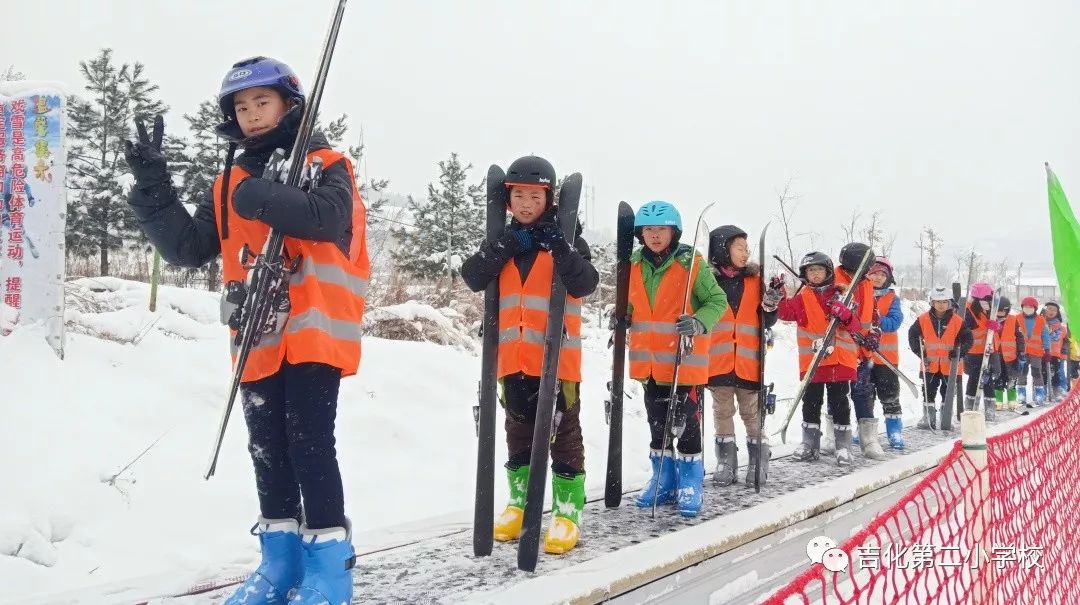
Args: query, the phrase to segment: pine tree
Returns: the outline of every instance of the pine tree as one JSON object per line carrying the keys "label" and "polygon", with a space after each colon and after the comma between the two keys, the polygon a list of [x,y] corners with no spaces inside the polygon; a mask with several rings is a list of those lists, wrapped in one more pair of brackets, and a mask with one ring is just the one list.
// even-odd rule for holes
{"label": "pine tree", "polygon": [[15,80],[25,80],[27,77],[24,73],[17,70],[14,65],[9,65],[6,70],[0,73],[0,82]]}
{"label": "pine tree", "polygon": [[167,112],[167,106],[153,98],[158,88],[144,76],[144,67],[141,63],[116,65],[110,49],[104,49],[90,61],[80,61],[80,69],[86,81],[86,99],[74,95],[69,99],[70,145],[68,157],[69,185],[73,192],[69,198],[67,244],[70,253],[82,256],[99,254],[101,275],[109,275],[109,252],[135,246],[144,239],[134,214],[126,203],[124,185],[128,168],[123,158],[123,140],[133,138],[133,118],[138,117],[148,123],[155,114]]}
{"label": "pine tree", "polygon": [[461,260],[475,251],[483,237],[484,213],[484,187],[482,182],[474,185],[467,184],[468,172],[473,166],[463,165],[456,153],[451,153],[449,160],[439,162],[440,173],[438,189],[434,184],[428,184],[428,198],[426,202],[410,201],[409,208],[413,215],[413,228],[394,228],[394,234],[401,242],[400,248],[394,252],[394,258],[400,268],[416,277],[430,279],[449,274],[453,286]]}

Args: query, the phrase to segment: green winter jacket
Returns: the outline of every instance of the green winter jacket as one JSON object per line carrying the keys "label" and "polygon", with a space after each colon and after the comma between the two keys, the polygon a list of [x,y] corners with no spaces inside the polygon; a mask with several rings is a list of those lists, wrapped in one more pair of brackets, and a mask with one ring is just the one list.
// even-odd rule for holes
{"label": "green winter jacket", "polygon": [[[716,280],[706,261],[698,253],[699,269],[691,294],[691,308],[695,317],[705,326],[707,333],[711,333],[713,328],[727,309],[727,296]],[[688,272],[692,266],[692,247],[686,244],[680,244],[675,254],[670,255],[660,268],[656,268],[643,258],[642,248],[634,249],[630,259],[631,263],[641,264],[644,285],[651,305],[655,300],[655,294],[662,278],[672,263],[678,261]],[[630,306],[628,316],[632,316],[632,306]]]}

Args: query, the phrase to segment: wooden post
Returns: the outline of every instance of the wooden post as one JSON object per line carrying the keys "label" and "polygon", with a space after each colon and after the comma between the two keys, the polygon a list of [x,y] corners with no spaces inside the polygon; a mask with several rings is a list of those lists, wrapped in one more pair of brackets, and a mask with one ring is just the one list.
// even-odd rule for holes
{"label": "wooden post", "polygon": [[155,248],[154,253],[153,264],[151,276],[149,309],[152,313],[156,311],[157,294],[158,284],[160,280],[160,272],[161,258],[159,253]]}
{"label": "wooden post", "polygon": [[995,563],[989,559],[993,553],[993,546],[990,531],[992,520],[992,502],[990,498],[990,481],[988,465],[985,416],[983,410],[964,411],[961,418],[961,435],[964,451],[973,464],[973,469],[977,473],[971,490],[965,502],[968,520],[971,525],[972,539],[969,565],[973,565],[972,576],[975,581],[972,593],[972,603],[979,605],[990,605],[994,604]]}

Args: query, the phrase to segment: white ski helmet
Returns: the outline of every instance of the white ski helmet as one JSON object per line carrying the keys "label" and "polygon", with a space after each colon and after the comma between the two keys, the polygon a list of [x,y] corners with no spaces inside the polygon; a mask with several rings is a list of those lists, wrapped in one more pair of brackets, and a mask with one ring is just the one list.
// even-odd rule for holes
{"label": "white ski helmet", "polygon": [[939,286],[931,289],[929,299],[930,297],[930,302],[941,301],[952,301],[952,297],[948,290],[945,287]]}

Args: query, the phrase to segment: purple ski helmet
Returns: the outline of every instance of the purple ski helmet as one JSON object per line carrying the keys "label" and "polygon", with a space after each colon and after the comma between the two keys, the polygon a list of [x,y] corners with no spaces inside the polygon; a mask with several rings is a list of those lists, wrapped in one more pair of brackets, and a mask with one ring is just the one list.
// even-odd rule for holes
{"label": "purple ski helmet", "polygon": [[993,292],[991,286],[985,282],[976,282],[971,285],[970,292],[971,298],[978,300],[991,300],[993,296]]}
{"label": "purple ski helmet", "polygon": [[235,63],[223,79],[218,95],[219,106],[227,119],[235,118],[232,98],[235,93],[245,89],[260,86],[272,87],[280,92],[285,99],[298,98],[302,101],[305,97],[299,78],[287,64],[269,57],[256,56]]}

